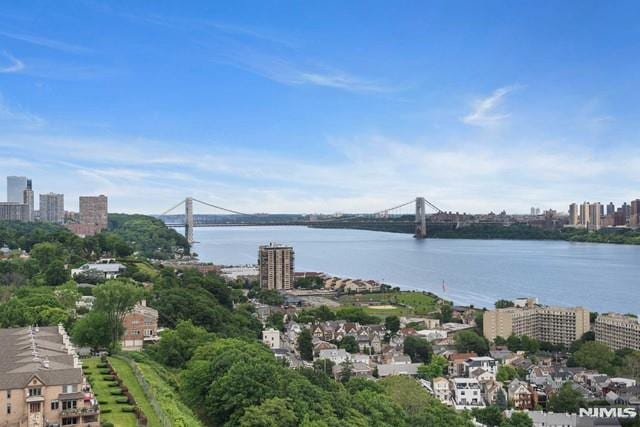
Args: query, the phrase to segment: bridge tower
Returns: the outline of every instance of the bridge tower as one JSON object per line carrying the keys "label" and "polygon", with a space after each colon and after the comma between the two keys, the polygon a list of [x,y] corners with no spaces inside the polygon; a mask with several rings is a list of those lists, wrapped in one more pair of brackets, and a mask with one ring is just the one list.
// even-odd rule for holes
{"label": "bridge tower", "polygon": [[193,232],[194,223],[193,216],[193,200],[190,196],[185,199],[185,236],[187,240],[190,245],[194,243]]}
{"label": "bridge tower", "polygon": [[417,197],[415,203],[416,207],[415,226],[415,233],[414,237],[418,239],[422,239],[426,237],[427,233],[426,218],[426,206],[424,197]]}

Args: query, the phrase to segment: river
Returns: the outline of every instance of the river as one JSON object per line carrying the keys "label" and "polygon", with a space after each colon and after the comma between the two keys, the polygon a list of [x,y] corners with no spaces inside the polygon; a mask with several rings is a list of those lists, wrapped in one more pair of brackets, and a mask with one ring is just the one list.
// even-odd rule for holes
{"label": "river", "polygon": [[[377,280],[406,289],[429,290],[459,304],[473,304],[477,307],[492,307],[496,299],[535,296],[544,304],[570,306],[580,305],[597,312],[613,311],[640,314],[640,246],[540,241],[437,239],[417,240],[406,234],[340,229],[317,229],[295,226],[275,227],[240,227],[196,228],[194,250],[202,260],[224,265],[256,264],[258,245],[274,242],[292,245],[295,251],[295,266],[297,271],[321,271],[337,276]],[[443,292],[442,281],[447,284]]]}

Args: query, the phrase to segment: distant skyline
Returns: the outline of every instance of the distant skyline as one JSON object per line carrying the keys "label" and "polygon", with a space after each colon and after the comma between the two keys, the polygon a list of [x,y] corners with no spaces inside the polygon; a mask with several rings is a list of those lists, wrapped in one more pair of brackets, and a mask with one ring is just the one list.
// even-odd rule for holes
{"label": "distant skyline", "polygon": [[[528,213],[532,206],[566,212],[571,202],[594,201],[620,204],[640,197],[640,34],[640,4],[629,1],[610,3],[590,1],[542,2],[473,1],[387,2],[146,2],[28,1],[0,4],[0,200],[6,200],[5,175],[30,176],[36,193],[63,192],[67,209],[77,209],[78,195],[106,194],[112,212],[161,213],[187,195],[244,212],[373,212],[421,195],[447,211]],[[196,213],[216,213],[202,208]]]}

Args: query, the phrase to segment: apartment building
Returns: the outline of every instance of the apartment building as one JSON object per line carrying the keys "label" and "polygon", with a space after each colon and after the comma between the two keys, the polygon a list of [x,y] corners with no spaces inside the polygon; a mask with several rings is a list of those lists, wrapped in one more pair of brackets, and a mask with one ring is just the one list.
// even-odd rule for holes
{"label": "apartment building", "polygon": [[76,234],[83,236],[91,236],[99,233],[103,230],[107,229],[108,225],[108,198],[102,194],[98,196],[80,196],[79,201],[79,223],[66,224],[66,227]]}
{"label": "apartment building", "polygon": [[562,307],[548,307],[516,308],[509,308],[485,311],[483,321],[483,332],[485,337],[490,340],[494,340],[498,336],[506,338],[513,334],[519,336],[526,335],[537,340],[568,346],[574,341],[578,339],[586,332],[590,330],[589,311],[581,307],[568,308]]}
{"label": "apartment building", "polygon": [[100,415],[96,399],[84,377],[81,365],[67,334],[63,327],[59,325],[50,327],[31,327],[0,329],[0,427],[48,427],[61,426],[96,427],[100,425]]}
{"label": "apartment building", "polygon": [[64,194],[48,193],[46,194],[40,194],[39,201],[40,221],[61,224],[64,222],[65,211],[64,210]]}
{"label": "apartment building", "polygon": [[271,243],[267,245],[260,246],[258,260],[260,285],[262,288],[283,290],[292,289],[294,284],[294,252],[292,247]]}
{"label": "apartment building", "polygon": [[613,350],[618,350],[623,348],[627,348],[635,350],[640,350],[640,323],[637,318],[615,313],[600,314],[596,319],[594,329],[596,341],[602,342],[606,344]]}

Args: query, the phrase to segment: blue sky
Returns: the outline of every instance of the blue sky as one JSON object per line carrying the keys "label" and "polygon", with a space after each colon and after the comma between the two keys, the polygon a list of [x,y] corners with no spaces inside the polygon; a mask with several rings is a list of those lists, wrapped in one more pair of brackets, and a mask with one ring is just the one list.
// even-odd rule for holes
{"label": "blue sky", "polygon": [[530,206],[565,210],[570,202],[588,200],[619,203],[640,197],[640,5],[636,2],[547,1],[525,2],[334,2],[183,2],[9,1],[0,3],[0,175],[18,174],[33,177],[35,192],[65,192],[67,208],[76,209],[78,194],[109,194],[111,211],[158,213],[188,195],[241,211],[296,212],[377,211],[422,194],[445,210],[473,212],[527,212]]}

